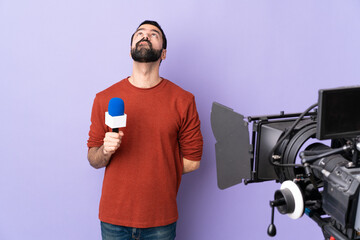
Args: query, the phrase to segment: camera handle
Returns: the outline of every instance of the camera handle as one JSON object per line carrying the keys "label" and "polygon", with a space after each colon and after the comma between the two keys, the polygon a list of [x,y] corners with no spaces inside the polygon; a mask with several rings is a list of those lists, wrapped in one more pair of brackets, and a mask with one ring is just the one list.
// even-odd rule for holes
{"label": "camera handle", "polygon": [[268,229],[267,232],[269,236],[274,237],[276,234],[276,227],[274,223],[274,214],[275,202],[276,200],[272,201],[270,201],[270,205],[272,209],[271,218],[271,222],[269,226],[268,225]]}
{"label": "camera handle", "polygon": [[268,235],[272,237],[276,235],[276,228],[274,222],[274,210],[276,206],[278,210],[281,214],[287,214],[290,218],[294,219],[298,219],[303,215],[304,211],[304,200],[301,192],[297,184],[289,180],[283,182],[280,189],[275,192],[273,201],[270,201],[270,206],[272,209],[271,218],[271,222],[269,226],[267,231]]}
{"label": "camera handle", "polygon": [[274,200],[270,202],[270,207],[272,208],[271,217],[271,222],[269,226],[267,231],[268,235],[272,237],[276,235],[276,227],[274,223],[274,211],[275,207],[278,207],[278,209],[281,214],[285,214],[293,211],[295,207],[295,203],[292,195],[290,191],[286,189],[285,191],[283,190],[277,190],[275,193]]}

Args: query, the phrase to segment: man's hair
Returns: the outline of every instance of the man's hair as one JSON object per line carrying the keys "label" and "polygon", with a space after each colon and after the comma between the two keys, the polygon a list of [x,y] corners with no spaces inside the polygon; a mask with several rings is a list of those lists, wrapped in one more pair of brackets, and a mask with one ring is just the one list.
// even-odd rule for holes
{"label": "man's hair", "polygon": [[[150,20],[146,20],[144,21],[139,25],[137,29],[141,26],[145,24],[149,24],[154,26],[158,28],[161,32],[162,36],[163,44],[162,48],[165,49],[166,49],[167,45],[167,40],[165,35],[160,25],[155,21]],[[134,34],[137,32],[135,31],[131,37],[131,45],[132,45]]]}

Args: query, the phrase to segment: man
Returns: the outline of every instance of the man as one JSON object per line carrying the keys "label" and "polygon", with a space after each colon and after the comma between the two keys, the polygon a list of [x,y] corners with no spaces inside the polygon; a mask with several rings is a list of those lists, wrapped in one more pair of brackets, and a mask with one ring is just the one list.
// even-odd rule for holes
{"label": "man", "polygon": [[[178,216],[176,198],[182,174],[196,170],[200,165],[203,142],[200,130],[200,123],[193,95],[177,86],[171,82],[159,76],[159,70],[160,62],[166,58],[166,49],[167,43],[165,34],[157,22],[153,21],[143,21],[131,38],[131,56],[133,60],[133,71],[130,77],[124,79],[96,95],[92,111],[88,145],[89,149],[88,160],[94,168],[106,167],[100,204],[99,214],[103,239],[146,239],[171,240],[175,238],[176,230],[176,223]],[[124,100],[127,117],[127,126],[116,133],[105,125],[105,115],[109,101],[112,97],[118,97]]]}

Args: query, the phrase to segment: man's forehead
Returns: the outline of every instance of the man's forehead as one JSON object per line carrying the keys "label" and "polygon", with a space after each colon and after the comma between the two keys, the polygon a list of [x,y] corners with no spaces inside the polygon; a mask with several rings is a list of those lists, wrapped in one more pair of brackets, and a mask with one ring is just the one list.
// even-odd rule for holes
{"label": "man's forehead", "polygon": [[158,32],[160,35],[161,33],[160,29],[153,25],[149,24],[142,24],[144,25],[140,25],[136,31],[136,32],[142,30],[148,30]]}

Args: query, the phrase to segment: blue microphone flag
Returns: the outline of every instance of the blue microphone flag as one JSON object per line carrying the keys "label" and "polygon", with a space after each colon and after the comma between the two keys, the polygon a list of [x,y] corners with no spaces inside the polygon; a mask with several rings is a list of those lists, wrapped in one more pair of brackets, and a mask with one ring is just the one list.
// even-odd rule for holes
{"label": "blue microphone flag", "polygon": [[114,117],[116,116],[120,116],[124,115],[124,101],[120,98],[115,97],[110,100],[108,106],[108,111],[109,115]]}

